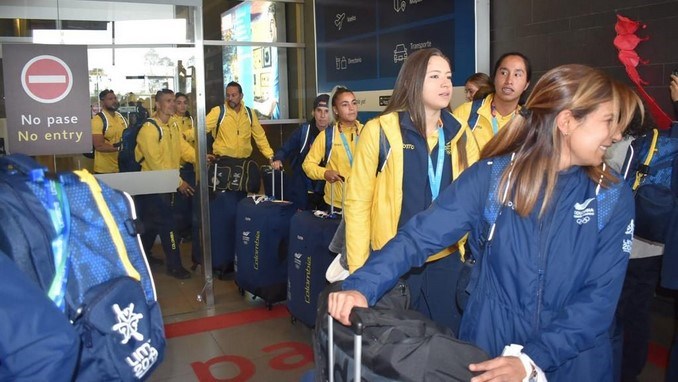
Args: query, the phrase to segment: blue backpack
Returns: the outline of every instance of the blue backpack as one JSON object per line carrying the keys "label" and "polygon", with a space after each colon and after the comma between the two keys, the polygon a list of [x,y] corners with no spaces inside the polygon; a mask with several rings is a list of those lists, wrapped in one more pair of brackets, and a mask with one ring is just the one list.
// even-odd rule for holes
{"label": "blue backpack", "polygon": [[73,325],[80,338],[81,348],[75,379],[83,381],[100,380],[114,380],[133,381],[146,379],[163,358],[165,345],[163,322],[152,279],[139,237],[134,205],[130,196],[101,184],[87,171],[68,172],[55,175],[47,173],[45,168],[26,155],[0,156],[0,220],[4,222],[0,227],[0,250],[8,255],[24,273],[40,287]]}
{"label": "blue backpack", "polygon": [[137,137],[142,126],[148,122],[155,126],[158,131],[158,142],[162,141],[163,135],[162,129],[154,119],[150,118],[146,118],[144,119],[140,119],[135,124],[130,126],[124,130],[122,135],[120,151],[118,155],[118,160],[119,172],[132,172],[141,170],[141,164],[144,160],[143,156],[138,162],[135,157],[135,150],[137,142]]}
{"label": "blue backpack", "polygon": [[635,235],[645,239],[664,244],[668,234],[671,230],[670,223],[671,217],[678,209],[678,122],[674,122],[670,131],[659,131],[655,129],[649,134],[635,140],[630,147],[627,156],[626,165],[632,172],[627,179],[634,191],[636,217],[635,218]]}

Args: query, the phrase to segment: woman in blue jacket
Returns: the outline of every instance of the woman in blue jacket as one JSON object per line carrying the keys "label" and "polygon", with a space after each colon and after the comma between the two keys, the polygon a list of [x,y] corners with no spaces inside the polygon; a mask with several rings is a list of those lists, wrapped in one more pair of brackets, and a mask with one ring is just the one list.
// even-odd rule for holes
{"label": "woman in blue jacket", "polygon": [[[520,381],[526,377],[552,381],[611,381],[612,358],[609,330],[624,277],[633,233],[633,201],[630,189],[605,167],[603,157],[608,147],[620,137],[636,109],[642,107],[638,98],[629,88],[597,70],[581,65],[565,65],[549,71],[539,81],[521,113],[482,150],[483,159],[467,170],[435,200],[431,208],[414,216],[382,250],[369,257],[365,265],[344,281],[343,291],[329,295],[329,313],[346,325],[352,307],[373,305],[409,268],[422,265],[428,256],[453,243],[470,231],[470,244],[475,253],[481,253],[468,289],[471,293],[461,324],[460,338],[474,343],[496,358],[468,367],[480,374],[471,381]],[[500,210],[491,228],[485,217],[492,208]],[[598,215],[610,217],[604,225],[597,224]],[[597,196],[601,189],[609,189],[602,195],[613,195],[607,199]]]}

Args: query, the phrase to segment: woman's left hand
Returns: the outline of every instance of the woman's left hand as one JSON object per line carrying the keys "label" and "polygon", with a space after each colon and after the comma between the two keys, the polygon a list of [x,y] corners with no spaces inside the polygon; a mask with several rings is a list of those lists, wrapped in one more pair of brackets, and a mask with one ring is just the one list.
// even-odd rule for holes
{"label": "woman's left hand", "polygon": [[474,372],[485,372],[471,379],[471,382],[483,382],[487,381],[500,382],[521,382],[526,376],[526,372],[522,362],[518,357],[510,356],[501,356],[490,360],[475,364],[469,365],[469,369]]}

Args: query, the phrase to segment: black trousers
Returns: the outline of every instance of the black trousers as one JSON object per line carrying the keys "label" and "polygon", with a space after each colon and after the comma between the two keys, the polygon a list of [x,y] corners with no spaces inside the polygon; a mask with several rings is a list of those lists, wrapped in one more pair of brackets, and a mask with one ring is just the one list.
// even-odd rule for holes
{"label": "black trousers", "polygon": [[149,254],[153,246],[156,236],[160,236],[161,244],[166,257],[166,264],[168,269],[176,269],[182,266],[179,247],[179,239],[176,234],[174,217],[173,215],[176,193],[166,193],[164,194],[158,194],[140,195],[136,196],[136,201],[139,207],[138,209],[144,226],[144,232],[141,237],[145,252]]}
{"label": "black trousers", "polygon": [[648,348],[650,337],[650,308],[659,279],[662,257],[658,256],[629,260],[625,279],[616,314],[617,333],[622,335],[621,381],[635,381],[645,366],[648,353]]}

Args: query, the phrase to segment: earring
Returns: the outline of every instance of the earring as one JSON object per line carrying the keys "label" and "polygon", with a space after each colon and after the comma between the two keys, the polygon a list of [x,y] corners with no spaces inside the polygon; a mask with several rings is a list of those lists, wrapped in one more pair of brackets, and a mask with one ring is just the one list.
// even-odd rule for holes
{"label": "earring", "polygon": [[566,131],[564,132],[563,133],[564,136],[568,136],[570,134]]}

